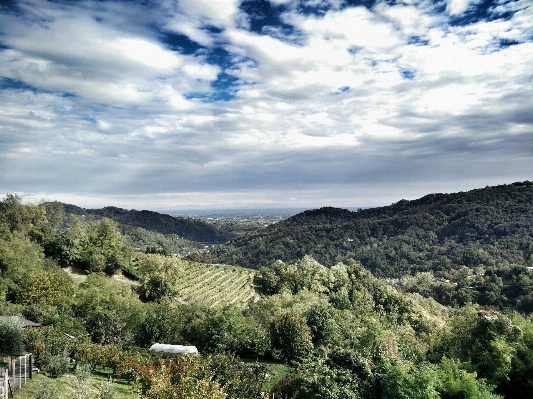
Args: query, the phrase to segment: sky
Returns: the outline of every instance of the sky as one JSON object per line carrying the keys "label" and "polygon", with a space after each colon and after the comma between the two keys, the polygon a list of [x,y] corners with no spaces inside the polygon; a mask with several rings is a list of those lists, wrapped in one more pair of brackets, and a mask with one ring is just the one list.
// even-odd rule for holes
{"label": "sky", "polygon": [[0,5],[0,196],[16,192],[24,201],[57,200],[89,208],[115,206],[131,209],[315,208],[323,206],[354,207],[380,206],[433,193],[454,192],[533,179],[533,0],[423,0],[417,1],[275,0],[48,1],[36,0],[1,0]]}

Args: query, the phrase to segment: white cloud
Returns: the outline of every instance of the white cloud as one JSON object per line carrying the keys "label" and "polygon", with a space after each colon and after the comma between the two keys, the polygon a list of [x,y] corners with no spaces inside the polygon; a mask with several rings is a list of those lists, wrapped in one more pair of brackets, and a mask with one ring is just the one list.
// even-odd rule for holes
{"label": "white cloud", "polygon": [[179,3],[180,10],[192,19],[201,21],[205,24],[210,24],[220,28],[224,28],[232,26],[235,17],[239,12],[239,8],[240,0],[219,0],[215,1],[207,0],[181,0]]}
{"label": "white cloud", "polygon": [[[514,9],[512,18],[476,21],[464,26],[449,25],[449,14],[458,15],[476,5],[472,2],[448,3],[448,14],[437,12],[432,1],[340,9],[336,4],[323,16],[297,14],[297,7],[287,2],[286,13],[279,17],[299,33],[278,31],[276,37],[250,32],[245,26],[237,2],[190,1],[168,2],[164,9],[129,3],[27,3],[26,14],[0,14],[0,77],[8,79],[0,93],[0,185],[5,190],[26,192],[27,198],[48,193],[62,200],[90,206],[113,205],[141,208],[143,203],[159,204],[159,208],[195,206],[316,205],[363,205],[373,197],[374,203],[425,194],[431,190],[452,191],[528,178],[533,171],[532,155],[527,138],[533,134],[531,112],[533,108],[533,54],[531,9],[525,2],[503,3],[491,10],[494,15]],[[169,31],[184,34],[202,46],[191,55],[180,54],[158,34]],[[202,95],[221,95],[221,71],[238,79],[234,99],[212,103],[202,100]],[[216,50],[224,62],[216,63],[208,55]],[[510,46],[501,46],[501,40],[516,41]],[[363,191],[371,193],[368,198],[357,194]]]}
{"label": "white cloud", "polygon": [[447,4],[446,11],[451,15],[458,15],[462,14],[466,11],[473,5],[477,4],[482,0],[447,0]]}

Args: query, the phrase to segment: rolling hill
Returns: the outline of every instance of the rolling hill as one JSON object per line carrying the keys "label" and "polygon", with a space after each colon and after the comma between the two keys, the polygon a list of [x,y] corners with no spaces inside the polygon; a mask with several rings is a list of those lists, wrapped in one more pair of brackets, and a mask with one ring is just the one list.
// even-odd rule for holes
{"label": "rolling hill", "polygon": [[141,228],[150,232],[166,235],[174,235],[192,241],[208,244],[222,243],[234,237],[231,233],[221,231],[214,226],[201,220],[184,217],[176,217],[169,215],[146,210],[130,210],[114,207],[106,207],[99,209],[87,209],[68,204],[62,204],[65,215],[71,215],[84,216],[95,219],[106,218],[114,220],[122,226],[126,226],[130,228],[123,227],[126,233],[132,230],[131,228]]}
{"label": "rolling hill", "polygon": [[432,271],[445,277],[452,271],[465,267],[500,268],[514,265],[533,266],[533,182],[526,181],[451,194],[430,194],[413,201],[402,200],[389,206],[355,211],[328,207],[304,212],[261,230],[240,236],[217,248],[216,253],[219,262],[258,269],[279,259],[288,262],[293,262],[309,254],[327,267],[350,258],[358,260],[367,268],[377,275],[384,277],[396,277],[417,272]]}

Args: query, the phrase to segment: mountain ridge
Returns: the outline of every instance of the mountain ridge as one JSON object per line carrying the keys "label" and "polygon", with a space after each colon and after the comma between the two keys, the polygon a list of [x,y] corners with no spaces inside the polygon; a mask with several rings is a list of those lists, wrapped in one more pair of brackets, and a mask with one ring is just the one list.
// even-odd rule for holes
{"label": "mountain ridge", "polygon": [[221,231],[214,226],[201,220],[187,217],[178,217],[147,210],[129,210],[112,206],[96,209],[87,209],[74,205],[61,203],[65,214],[67,215],[72,214],[78,216],[88,216],[97,219],[105,217],[123,225],[142,228],[156,233],[177,235],[186,239],[208,244],[217,244],[222,243],[233,237],[233,235]]}
{"label": "mountain ridge", "polygon": [[[381,276],[392,277],[418,271],[443,270],[450,266],[456,269],[463,266],[491,265],[504,262],[527,265],[533,262],[533,182],[526,181],[448,194],[429,194],[413,201],[401,200],[389,206],[353,211],[340,208],[326,207],[300,213],[267,228],[237,237],[216,249],[219,261],[252,268],[266,266],[279,259],[286,262],[292,262],[310,254],[323,264],[331,266],[337,262],[352,258],[361,261],[364,266]],[[473,259],[482,257],[479,251],[489,252],[487,259]]]}

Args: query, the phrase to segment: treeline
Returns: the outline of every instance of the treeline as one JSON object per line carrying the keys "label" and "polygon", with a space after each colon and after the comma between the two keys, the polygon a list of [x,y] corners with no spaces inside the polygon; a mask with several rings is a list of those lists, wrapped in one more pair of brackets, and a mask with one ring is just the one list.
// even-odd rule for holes
{"label": "treeline", "polygon": [[[304,212],[265,229],[238,237],[216,249],[217,261],[253,268],[267,266],[278,259],[287,262],[293,262],[309,254],[327,267],[353,258],[379,277],[397,278],[422,272],[431,272],[439,281],[439,289],[447,291],[435,296],[448,305],[472,302],[497,306],[513,306],[520,310],[531,311],[531,284],[526,267],[533,267],[533,182],[517,183],[451,194],[432,194],[413,201],[402,200],[390,206],[351,212],[343,209],[325,208]],[[459,291],[450,296],[450,291]]]}
{"label": "treeline", "polygon": [[122,226],[127,226],[131,228],[141,228],[147,231],[167,235],[174,235],[189,240],[209,244],[222,243],[235,236],[229,232],[222,231],[215,226],[198,219],[183,217],[177,217],[146,210],[128,210],[116,207],[106,207],[99,209],[85,209],[74,205],[66,204],[62,204],[64,215],[69,215],[84,216],[91,219],[98,219],[105,218],[113,220]]}

